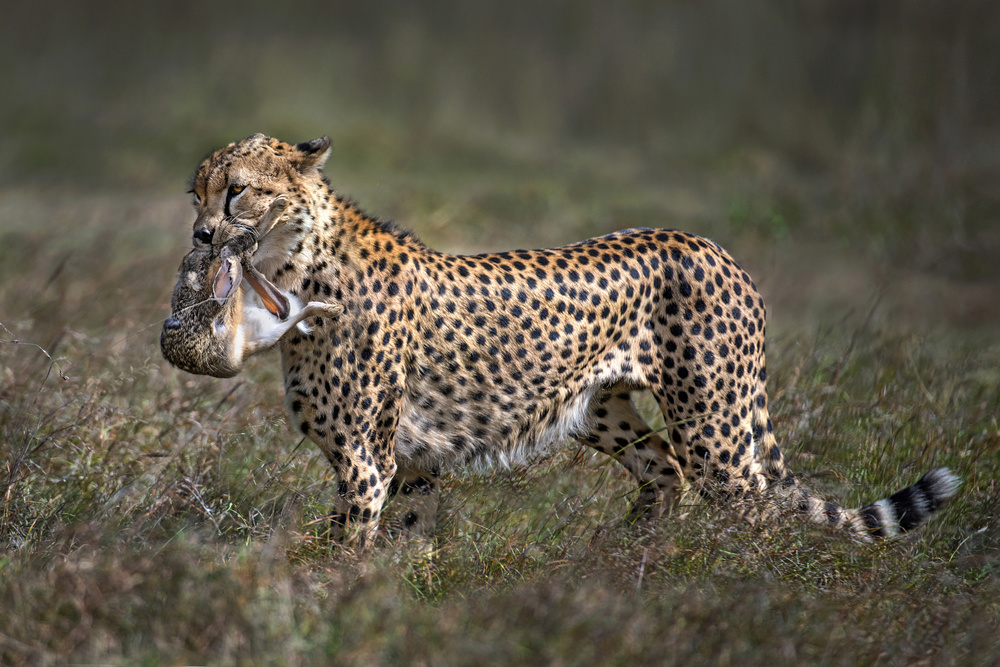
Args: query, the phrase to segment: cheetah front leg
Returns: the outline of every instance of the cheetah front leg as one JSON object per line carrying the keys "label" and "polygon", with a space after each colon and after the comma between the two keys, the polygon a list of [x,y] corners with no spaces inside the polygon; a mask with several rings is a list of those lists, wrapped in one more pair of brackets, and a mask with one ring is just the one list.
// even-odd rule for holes
{"label": "cheetah front leg", "polygon": [[[330,525],[330,537],[358,550],[364,550],[373,546],[377,535],[380,516],[396,471],[395,454],[395,438],[401,389],[380,380],[376,386],[372,379],[370,366],[350,363],[356,359],[364,362],[368,352],[356,356],[349,348],[331,345],[329,353],[323,355],[315,354],[304,344],[305,337],[298,335],[282,340],[282,358],[285,369],[286,402],[291,420],[302,433],[314,441],[332,464],[338,479],[337,493],[333,503]],[[327,325],[321,320],[312,336],[322,336]]]}
{"label": "cheetah front leg", "polygon": [[623,385],[616,385],[596,395],[591,408],[592,428],[582,442],[612,457],[624,466],[639,484],[639,491],[629,514],[630,521],[646,518],[655,519],[672,510],[677,501],[677,491],[680,467],[669,443],[651,429],[634,407],[629,388]]}
{"label": "cheetah front leg", "polygon": [[[387,460],[379,460],[370,453],[360,439],[355,439],[349,449],[338,445],[331,449],[324,443],[320,445],[333,465],[338,478],[338,487],[330,518],[330,538],[363,552],[373,545],[378,532],[379,519],[389,493],[389,487],[395,473],[395,465]],[[343,436],[339,434],[334,438],[339,441]]]}

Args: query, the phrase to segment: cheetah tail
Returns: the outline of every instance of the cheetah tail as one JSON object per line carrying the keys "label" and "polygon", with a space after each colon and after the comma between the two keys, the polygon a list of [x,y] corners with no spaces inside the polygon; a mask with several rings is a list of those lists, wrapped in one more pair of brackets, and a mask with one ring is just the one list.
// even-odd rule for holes
{"label": "cheetah tail", "polygon": [[814,522],[823,524],[835,529],[847,529],[864,541],[890,537],[914,529],[943,507],[946,501],[955,495],[961,480],[947,468],[938,468],[926,473],[915,483],[886,498],[856,509],[848,509],[814,495],[809,489],[798,483],[794,475],[787,467],[774,438],[770,422],[764,410],[754,412],[755,434],[760,437],[756,450],[766,478],[797,510]]}
{"label": "cheetah tail", "polygon": [[946,501],[955,495],[960,484],[960,479],[946,468],[938,468],[928,472],[915,483],[883,499],[857,509],[846,509],[812,495],[807,489],[800,487],[798,506],[812,521],[829,525],[835,528],[845,527],[864,541],[890,537],[912,530],[924,522],[934,513],[942,508]]}

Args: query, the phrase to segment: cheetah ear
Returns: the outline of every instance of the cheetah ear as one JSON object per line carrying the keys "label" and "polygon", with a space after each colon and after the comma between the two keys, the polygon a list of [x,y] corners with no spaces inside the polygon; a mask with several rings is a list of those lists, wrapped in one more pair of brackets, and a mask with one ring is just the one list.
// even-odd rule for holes
{"label": "cheetah ear", "polygon": [[305,173],[314,170],[318,171],[323,167],[329,156],[331,144],[329,137],[325,135],[311,141],[296,144],[295,149],[296,154],[293,159],[299,171]]}

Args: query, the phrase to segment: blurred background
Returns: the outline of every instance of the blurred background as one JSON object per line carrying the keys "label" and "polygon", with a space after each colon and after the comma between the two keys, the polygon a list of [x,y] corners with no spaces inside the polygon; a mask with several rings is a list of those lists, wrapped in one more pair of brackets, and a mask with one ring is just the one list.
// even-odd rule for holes
{"label": "blurred background", "polygon": [[[961,174],[997,167],[1000,66],[995,39],[1000,11],[993,2],[905,1],[739,2],[735,0],[676,2],[265,2],[253,0],[237,3],[161,2],[7,2],[3,30],[3,177],[8,181],[156,187],[187,172],[206,150],[258,130],[294,139],[328,132],[351,151],[340,160],[358,160],[354,153],[393,150],[395,159],[418,160],[444,138],[489,162],[492,153],[545,155],[569,146],[615,147],[651,164],[715,161],[745,150],[768,151],[807,175],[844,167],[848,158],[878,153],[880,163],[940,191]],[[357,136],[401,147],[366,146]],[[912,173],[918,154],[927,173]]]}
{"label": "blurred background", "polygon": [[[806,303],[840,291],[839,309],[873,296],[882,284],[910,285],[898,298],[900,314],[956,290],[955,310],[945,318],[976,329],[995,323],[992,294],[999,278],[1000,144],[1000,4],[971,0],[830,1],[528,2],[121,2],[117,0],[6,3],[0,34],[0,127],[0,256],[9,278],[27,263],[62,265],[66,275],[95,276],[126,253],[156,275],[160,310],[188,236],[187,179],[205,153],[257,131],[294,142],[328,134],[335,149],[326,171],[336,188],[379,217],[394,219],[437,247],[459,252],[557,244],[628,226],[682,227],[718,239],[757,276],[773,304],[791,298],[790,311],[813,317]],[[941,320],[929,308],[918,319],[922,326]],[[136,285],[128,270],[114,279]]]}

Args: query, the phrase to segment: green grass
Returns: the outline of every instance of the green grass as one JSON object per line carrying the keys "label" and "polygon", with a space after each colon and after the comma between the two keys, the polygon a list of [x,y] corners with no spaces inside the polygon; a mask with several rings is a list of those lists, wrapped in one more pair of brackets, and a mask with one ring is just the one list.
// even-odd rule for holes
{"label": "green grass", "polygon": [[[852,506],[881,497],[934,466],[949,465],[964,478],[959,497],[915,535],[868,547],[790,516],[752,525],[725,506],[693,500],[654,527],[632,527],[624,521],[633,487],[617,465],[572,447],[522,469],[448,475],[434,559],[429,565],[403,547],[384,546],[362,562],[324,538],[324,517],[333,487],[329,467],[315,447],[286,428],[276,356],[261,355],[240,378],[222,381],[179,373],[159,358],[156,336],[185,239],[183,201],[50,196],[9,190],[3,204],[18,211],[25,226],[6,232],[0,354],[0,659],[6,663],[59,661],[254,662],[564,663],[687,661],[758,663],[776,660],[831,664],[991,661],[997,657],[1000,479],[1000,348],[981,326],[922,329],[921,318],[899,320],[901,304],[891,286],[839,314],[823,313],[805,330],[774,317],[769,346],[773,418],[791,463],[810,487]],[[52,244],[31,231],[32,220],[64,217],[69,209],[88,224],[65,226]],[[727,246],[777,256],[779,250],[756,229],[743,229]],[[430,177],[413,185],[415,207],[442,186]],[[800,270],[797,263],[774,258],[781,275]],[[815,299],[832,304],[856,296],[828,294]],[[543,220],[563,214],[555,209],[535,211]],[[512,189],[533,177],[509,175]],[[553,187],[572,188],[570,175]],[[519,215],[502,206],[493,215]]]}
{"label": "green grass", "polygon": [[[971,3],[902,3],[878,12],[831,1],[792,11],[783,3],[717,1],[700,8],[666,3],[484,4],[473,10],[435,1],[418,12],[402,1],[331,11],[325,3],[180,6],[66,3],[55,11],[15,2],[0,26],[4,89],[0,117],[8,134],[0,153],[0,663],[227,664],[992,664],[1000,661],[1000,331],[996,92],[995,9]],[[335,151],[325,170],[335,188],[442,249],[459,252],[559,244],[629,226],[679,227],[717,239],[752,273],[768,303],[769,392],[775,429],[791,466],[812,489],[853,507],[883,497],[933,467],[950,466],[964,480],[957,499],[915,534],[864,546],[790,515],[752,524],[722,504],[690,501],[653,527],[625,522],[633,486],[617,465],[570,445],[524,468],[447,476],[433,560],[391,544],[361,560],[325,538],[325,515],[336,486],[324,456],[286,426],[277,354],[261,355],[237,379],[217,380],[174,371],[159,355],[158,335],[191,226],[184,179],[208,150],[260,130],[294,142],[330,133]]]}

